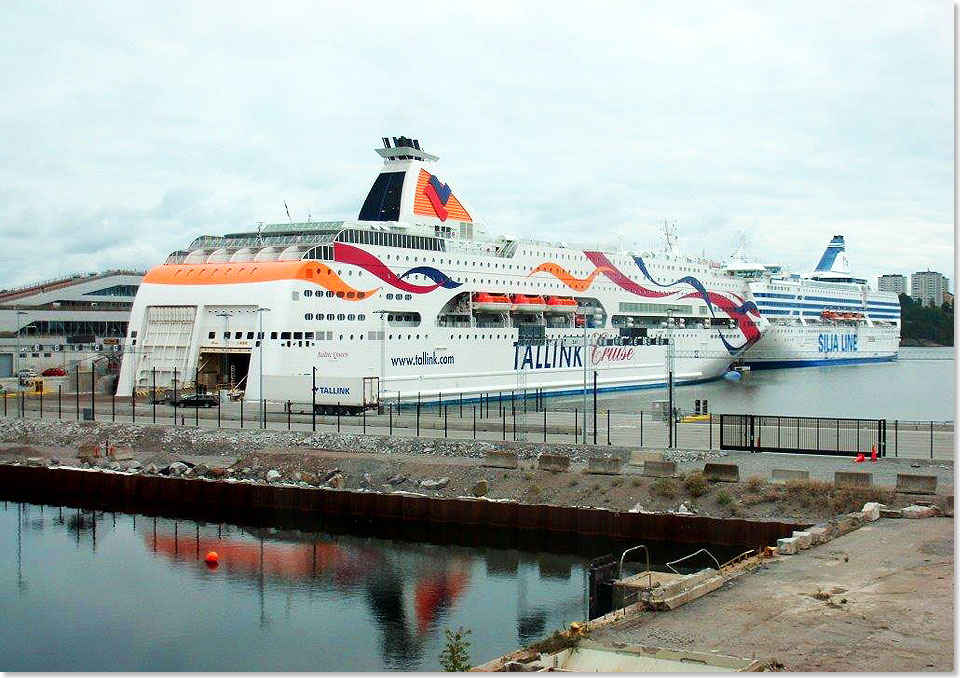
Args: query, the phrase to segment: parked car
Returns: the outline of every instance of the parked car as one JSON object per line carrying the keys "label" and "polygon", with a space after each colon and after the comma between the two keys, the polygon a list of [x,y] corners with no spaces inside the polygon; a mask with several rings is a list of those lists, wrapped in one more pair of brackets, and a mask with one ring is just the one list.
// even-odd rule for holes
{"label": "parked car", "polygon": [[216,396],[205,394],[189,394],[171,402],[175,407],[217,407],[219,402]]}
{"label": "parked car", "polygon": [[58,367],[52,367],[48,368],[42,372],[42,376],[47,377],[56,377],[65,376],[66,374],[65,369]]}
{"label": "parked car", "polygon": [[19,370],[17,376],[22,379],[30,378],[38,376],[38,371],[32,368],[24,368]]}

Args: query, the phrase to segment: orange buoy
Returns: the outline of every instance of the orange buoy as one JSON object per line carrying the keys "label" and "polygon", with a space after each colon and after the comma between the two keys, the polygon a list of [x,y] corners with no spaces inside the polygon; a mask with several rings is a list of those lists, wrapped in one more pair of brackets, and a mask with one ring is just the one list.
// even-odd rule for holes
{"label": "orange buoy", "polygon": [[219,564],[219,554],[215,551],[210,551],[205,555],[204,561],[208,566],[215,567]]}

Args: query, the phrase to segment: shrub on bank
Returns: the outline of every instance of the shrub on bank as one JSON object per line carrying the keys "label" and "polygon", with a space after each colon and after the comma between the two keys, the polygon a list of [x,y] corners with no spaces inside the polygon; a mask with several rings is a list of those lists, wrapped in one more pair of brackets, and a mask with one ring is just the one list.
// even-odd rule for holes
{"label": "shrub on bank", "polygon": [[684,480],[684,484],[691,497],[699,497],[705,494],[709,491],[709,486],[707,481],[701,472],[696,471],[687,475]]}
{"label": "shrub on bank", "polygon": [[677,488],[676,484],[672,479],[666,478],[658,478],[650,486],[651,491],[654,495],[670,499],[675,498],[677,494]]}

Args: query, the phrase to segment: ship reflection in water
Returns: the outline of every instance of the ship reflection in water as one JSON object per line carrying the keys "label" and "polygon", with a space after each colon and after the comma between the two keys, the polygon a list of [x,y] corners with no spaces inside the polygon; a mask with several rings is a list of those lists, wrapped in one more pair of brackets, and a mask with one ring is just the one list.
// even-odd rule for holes
{"label": "ship reflection in water", "polygon": [[[587,557],[527,552],[505,548],[467,547],[292,530],[254,528],[10,503],[0,513],[2,543],[16,546],[17,587],[5,587],[0,602],[18,621],[0,632],[0,648],[32,643],[32,626],[89,602],[91,623],[102,635],[121,634],[128,652],[113,657],[109,648],[75,650],[69,625],[60,620],[55,648],[37,646],[36,653],[0,651],[5,669],[32,670],[438,670],[445,628],[470,627],[471,659],[477,663],[534,641],[586,615],[585,572]],[[163,645],[167,637],[176,637],[178,658],[160,657],[156,651],[133,652],[133,648]],[[137,607],[150,619],[124,623],[124,608]],[[4,549],[1,574],[13,573],[13,549]],[[207,551],[218,551],[220,566],[211,570],[202,561]],[[45,609],[39,614],[31,598],[43,597]],[[191,624],[201,608],[203,624]]]}

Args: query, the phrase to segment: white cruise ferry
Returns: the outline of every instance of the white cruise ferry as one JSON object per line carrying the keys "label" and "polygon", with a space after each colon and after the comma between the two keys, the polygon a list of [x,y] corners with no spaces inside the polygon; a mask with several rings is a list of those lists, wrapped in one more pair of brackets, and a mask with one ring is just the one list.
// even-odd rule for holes
{"label": "white cruise ferry", "polygon": [[896,293],[871,290],[866,281],[851,275],[843,235],[835,235],[828,245],[815,270],[807,276],[783,274],[778,267],[764,266],[746,261],[740,248],[726,268],[728,273],[748,281],[749,295],[770,325],[761,338],[743,356],[744,363],[754,368],[770,368],[848,364],[894,360],[897,356],[900,336],[900,302]]}
{"label": "white cruise ferry", "polygon": [[417,140],[396,136],[377,150],[384,163],[355,220],[264,225],[255,231],[198,237],[187,250],[175,252],[144,276],[131,313],[118,393],[168,386],[195,381],[210,387],[239,384],[248,400],[309,402],[314,368],[323,393],[345,378],[375,378],[382,397],[459,396],[538,389],[547,394],[579,391],[595,371],[600,390],[628,389],[664,385],[669,359],[677,382],[709,380],[724,375],[732,361],[759,339],[767,323],[746,296],[746,284],[714,262],[666,253],[631,253],[621,248],[490,236],[477,213],[436,169],[437,157],[423,151]]}

